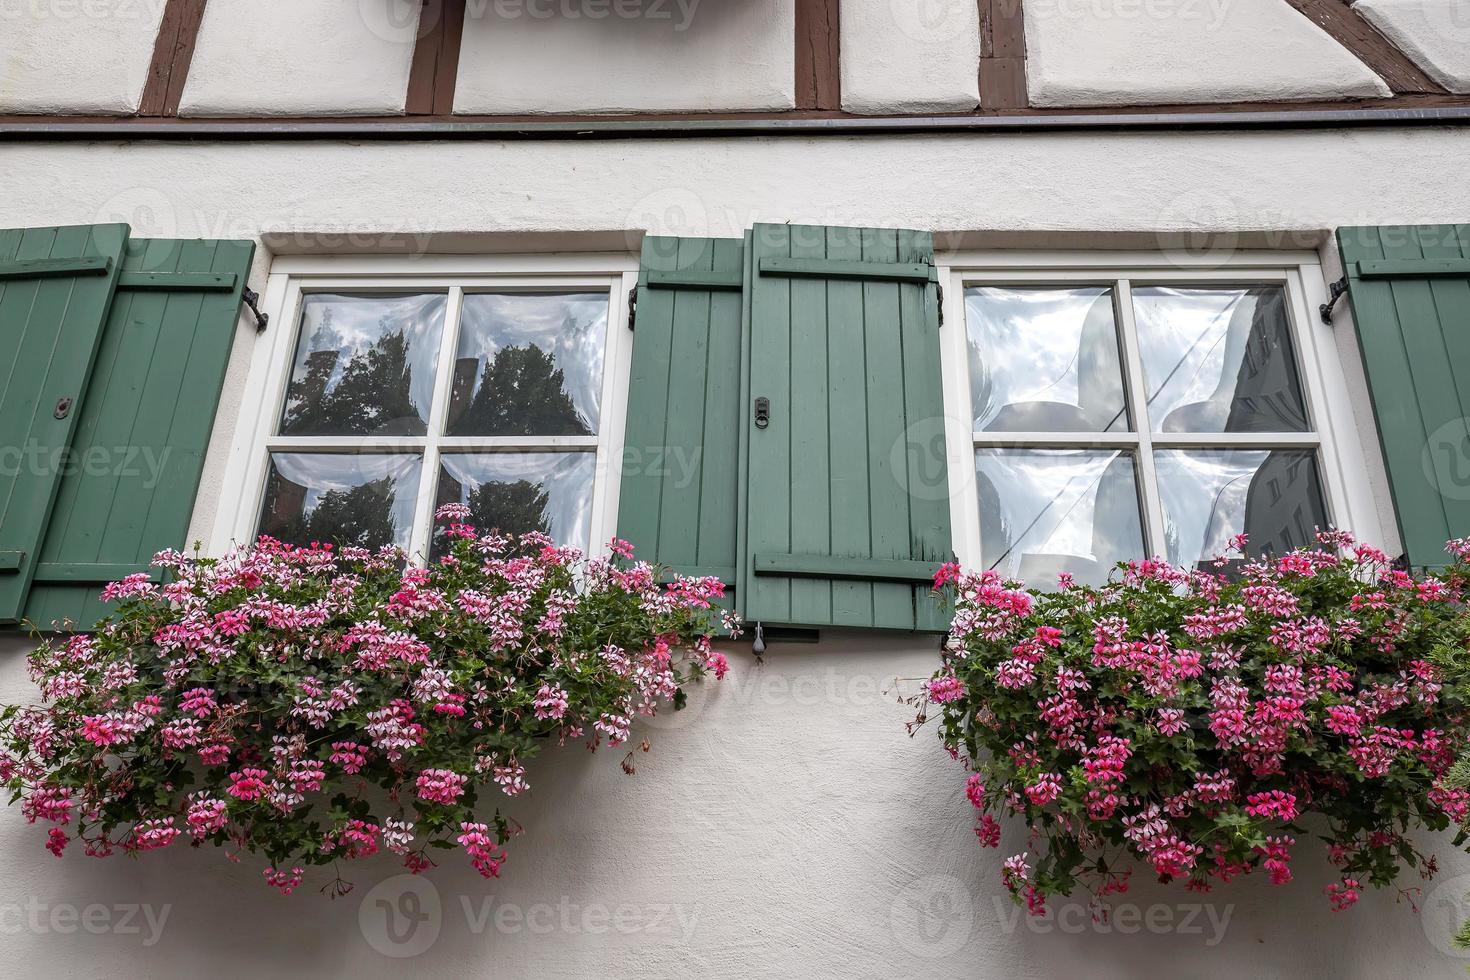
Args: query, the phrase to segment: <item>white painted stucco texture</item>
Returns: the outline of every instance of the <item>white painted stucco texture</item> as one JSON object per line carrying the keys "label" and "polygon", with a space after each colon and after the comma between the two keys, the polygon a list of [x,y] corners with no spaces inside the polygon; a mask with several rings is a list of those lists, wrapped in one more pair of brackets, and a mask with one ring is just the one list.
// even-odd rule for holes
{"label": "white painted stucco texture", "polygon": [[13,0],[0,4],[0,113],[126,114],[135,112],[140,104],[164,6],[157,0],[59,0],[50,3]]}
{"label": "white painted stucco texture", "polygon": [[361,115],[401,113],[404,109],[410,67],[418,28],[420,3],[412,0],[214,0],[206,7],[197,46],[180,105],[180,115]]}
{"label": "white painted stucco texture", "polygon": [[1049,107],[1329,99],[1391,95],[1385,83],[1345,49],[1284,0],[1029,0],[1025,7],[1028,85],[1032,104]]}
{"label": "white painted stucco texture", "polygon": [[1465,0],[1358,0],[1354,7],[1421,67],[1430,76],[1454,93],[1470,93],[1470,3]]}
{"label": "white painted stucco texture", "polygon": [[968,111],[979,105],[978,70],[980,51],[980,24],[975,0],[851,0],[842,5],[840,23],[841,104],[846,111],[869,114]]}
{"label": "white painted stucco texture", "polygon": [[468,4],[455,95],[455,112],[469,114],[606,113],[629,112],[779,110],[794,107],[794,0],[497,0]]}

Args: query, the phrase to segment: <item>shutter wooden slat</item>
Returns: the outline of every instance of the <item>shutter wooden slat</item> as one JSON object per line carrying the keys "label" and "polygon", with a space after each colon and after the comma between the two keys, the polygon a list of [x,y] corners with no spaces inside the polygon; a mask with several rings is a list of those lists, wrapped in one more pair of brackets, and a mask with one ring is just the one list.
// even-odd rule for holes
{"label": "shutter wooden slat", "polygon": [[728,286],[744,278],[744,248],[739,240],[651,237],[644,240],[636,309],[617,533],[634,545],[637,558],[666,565],[682,575],[718,574],[733,590],[737,560],[737,490],[742,342],[742,291]]}
{"label": "shutter wooden slat", "polygon": [[1453,264],[1470,258],[1470,239],[1453,226],[1433,226],[1341,228],[1338,233],[1358,337],[1403,544],[1411,565],[1440,566],[1448,560],[1442,548],[1446,539],[1470,533],[1470,453],[1465,452],[1470,414],[1470,270],[1459,277],[1450,271]]}
{"label": "shutter wooden slat", "polygon": [[[0,552],[9,568],[0,578],[0,623],[16,623],[23,613],[36,569],[41,541],[54,507],[73,433],[87,402],[87,388],[129,233],[126,224],[0,231],[0,263],[13,273],[0,279],[0,445],[11,457],[0,461]],[[61,398],[70,399],[68,411],[61,412]],[[25,276],[26,268],[41,273],[37,278]]]}
{"label": "shutter wooden slat", "polygon": [[[834,419],[864,420],[864,425],[845,424],[832,427],[830,432],[832,552],[839,555],[864,554],[870,545],[868,452],[865,420],[868,414],[867,357],[863,311],[863,283],[853,280],[835,280],[827,284],[829,337],[829,401]],[[872,622],[873,613],[873,583],[839,579],[831,584],[833,617],[836,622]],[[859,261],[862,257],[862,244],[847,228],[830,228],[825,232],[827,255],[839,261]]]}
{"label": "shutter wooden slat", "polygon": [[[239,315],[241,294],[254,252],[253,242],[230,241],[133,240],[123,258],[123,277],[106,324],[89,398],[73,440],[75,466],[66,474],[40,555],[46,573],[36,582],[26,607],[26,618],[44,627],[66,620],[88,626],[109,612],[97,597],[100,583],[134,571],[149,571],[148,562],[160,549],[188,547],[187,534]],[[226,279],[233,284],[227,291],[218,287]]]}
{"label": "shutter wooden slat", "polygon": [[[747,420],[747,520],[742,603],[747,620],[788,625],[943,630],[943,615],[918,608],[929,592],[925,577],[951,554],[943,452],[914,471],[912,429],[942,423],[937,314],[930,236],[919,232],[757,224],[751,234],[754,274],[750,285],[749,398],[769,398],[772,416],[764,429]],[[924,471],[942,482],[926,491],[940,499],[923,499],[911,492],[911,474]]]}

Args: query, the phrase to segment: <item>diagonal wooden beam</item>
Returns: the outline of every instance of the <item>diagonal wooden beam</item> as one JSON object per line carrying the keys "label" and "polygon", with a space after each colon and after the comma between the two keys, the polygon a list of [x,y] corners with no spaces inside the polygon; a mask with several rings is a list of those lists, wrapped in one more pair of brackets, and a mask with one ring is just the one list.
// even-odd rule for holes
{"label": "diagonal wooden beam", "polygon": [[1382,78],[1394,93],[1426,93],[1443,94],[1448,91],[1436,82],[1375,27],[1342,0],[1286,0],[1295,8]]}
{"label": "diagonal wooden beam", "polygon": [[797,109],[812,110],[841,110],[840,77],[840,37],[839,0],[796,0],[795,16],[795,92]]}
{"label": "diagonal wooden beam", "polygon": [[981,29],[981,55],[979,73],[981,108],[992,110],[1025,108],[1029,104],[1026,76],[1026,52],[1022,0],[978,0]]}
{"label": "diagonal wooden beam", "polygon": [[466,0],[423,0],[416,44],[411,67],[405,113],[412,115],[448,115],[452,113],[466,10]]}
{"label": "diagonal wooden beam", "polygon": [[206,0],[167,0],[138,112],[139,116],[176,116],[193,57],[204,12]]}

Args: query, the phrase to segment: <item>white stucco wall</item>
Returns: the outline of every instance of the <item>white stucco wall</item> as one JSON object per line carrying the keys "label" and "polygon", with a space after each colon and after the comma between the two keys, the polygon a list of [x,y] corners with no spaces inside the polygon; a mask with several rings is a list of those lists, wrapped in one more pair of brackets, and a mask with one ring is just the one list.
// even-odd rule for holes
{"label": "white stucco wall", "polygon": [[1032,103],[1041,106],[1070,106],[1300,100],[1390,95],[1387,85],[1344,48],[1283,0],[1031,0],[1025,7],[1028,85]]}
{"label": "white stucco wall", "polygon": [[0,3],[0,113],[126,114],[138,110],[164,6],[161,0],[98,0],[40,3],[27,2]]}
{"label": "white stucco wall", "polygon": [[1453,93],[1470,93],[1470,4],[1460,0],[1358,0],[1354,7],[1421,67],[1425,72]]}
{"label": "white stucco wall", "polygon": [[499,0],[468,4],[454,105],[457,113],[506,113],[779,110],[794,106],[794,0],[739,0],[735,2],[688,0]]}
{"label": "white stucco wall", "polygon": [[403,111],[421,4],[411,0],[215,0],[207,5],[198,42],[180,106],[180,115],[295,115],[300,114],[353,115],[397,113]]}
{"label": "white stucco wall", "polygon": [[[136,860],[54,859],[13,808],[0,812],[0,929],[9,961],[50,976],[316,976],[491,975],[498,977],[990,977],[1463,977],[1445,942],[1470,866],[1439,839],[1443,878],[1428,886],[1423,917],[1382,893],[1334,916],[1321,893],[1330,869],[1304,850],[1288,892],[1251,880],[1204,898],[1139,882],[1111,931],[1092,926],[1079,903],[1063,903],[1062,920],[1031,923],[1003,901],[997,854],[976,848],[959,771],[930,735],[904,736],[909,709],[892,702],[893,679],[926,676],[936,660],[933,640],[828,633],[820,646],[773,646],[762,669],[739,652],[735,673],[682,714],[649,727],[655,750],[626,778],[612,753],[550,752],[532,770],[533,793],[511,805],[526,827],[501,880],[484,883],[450,857],[435,881],[438,933],[411,931],[412,944],[389,943],[380,898],[394,908],[403,884],[387,861],[351,869],[359,890],[333,903],[308,886],[286,900],[264,888],[257,861],[232,866],[216,852],[177,851]],[[632,243],[631,229],[729,236],[760,220],[934,228],[943,247],[968,242],[1088,246],[1130,232],[1129,247],[1185,248],[1183,233],[1209,233],[1206,248],[1267,241],[1300,248],[1301,236],[1345,223],[1434,222],[1470,213],[1470,129],[1377,130],[551,142],[338,143],[16,143],[0,145],[0,227],[124,219],[141,235],[269,236],[294,251],[424,250],[543,242]],[[191,538],[207,536],[256,333],[240,329]],[[16,643],[0,645],[0,703],[30,696]],[[141,904],[164,923],[154,942],[148,917],[116,908]],[[427,947],[408,961],[383,956],[422,943]],[[251,280],[259,288],[270,261],[262,254]],[[1402,159],[1415,159],[1416,180],[1402,180]],[[1024,846],[1013,826],[1001,855]]]}
{"label": "white stucco wall", "polygon": [[971,0],[862,0],[842,4],[840,22],[841,105],[848,111],[862,113],[952,112],[973,110],[979,103],[978,77],[980,30],[976,4]]}

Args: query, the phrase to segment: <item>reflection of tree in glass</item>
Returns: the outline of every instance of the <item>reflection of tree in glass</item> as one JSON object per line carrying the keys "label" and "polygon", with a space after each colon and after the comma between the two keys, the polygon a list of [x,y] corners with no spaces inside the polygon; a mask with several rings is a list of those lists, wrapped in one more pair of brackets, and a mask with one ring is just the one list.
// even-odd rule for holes
{"label": "reflection of tree in glass", "polygon": [[330,382],[343,349],[330,323],[332,311],[329,307],[324,313],[322,323],[310,341],[305,375],[290,385],[282,428],[283,434],[381,434],[393,431],[414,435],[423,431],[419,413],[411,397],[412,368],[409,362],[409,340],[403,330],[384,334],[370,346],[354,354],[334,386]]}
{"label": "reflection of tree in glass", "polygon": [[591,435],[592,431],[586,420],[577,410],[565,388],[565,372],[556,366],[551,356],[534,344],[503,347],[485,364],[478,387],[469,405],[450,427],[450,434],[507,435]]}
{"label": "reflection of tree in glass", "polygon": [[550,495],[538,484],[524,479],[513,482],[487,482],[470,492],[468,502],[471,512],[470,523],[483,530],[497,530],[501,533],[518,535],[533,531],[550,534],[551,530],[546,513]]}
{"label": "reflection of tree in glass", "polygon": [[[335,489],[324,492],[309,515],[294,507],[288,514],[274,515],[276,500],[268,500],[266,506],[267,519],[261,532],[292,544],[307,545],[313,541],[330,542],[337,546],[352,545],[375,549],[394,543],[397,536],[392,514],[396,493],[392,479],[386,477],[346,489]],[[289,498],[297,486],[283,477],[272,498]]]}
{"label": "reflection of tree in glass", "polygon": [[[546,514],[550,495],[537,483],[525,480],[511,482],[487,482],[470,491],[466,502],[472,512],[466,521],[482,534],[493,532],[515,536],[534,531],[551,535],[551,526]],[[440,505],[459,501],[462,485],[446,474],[438,501]],[[448,551],[442,526],[435,527],[433,553],[436,557]]]}

